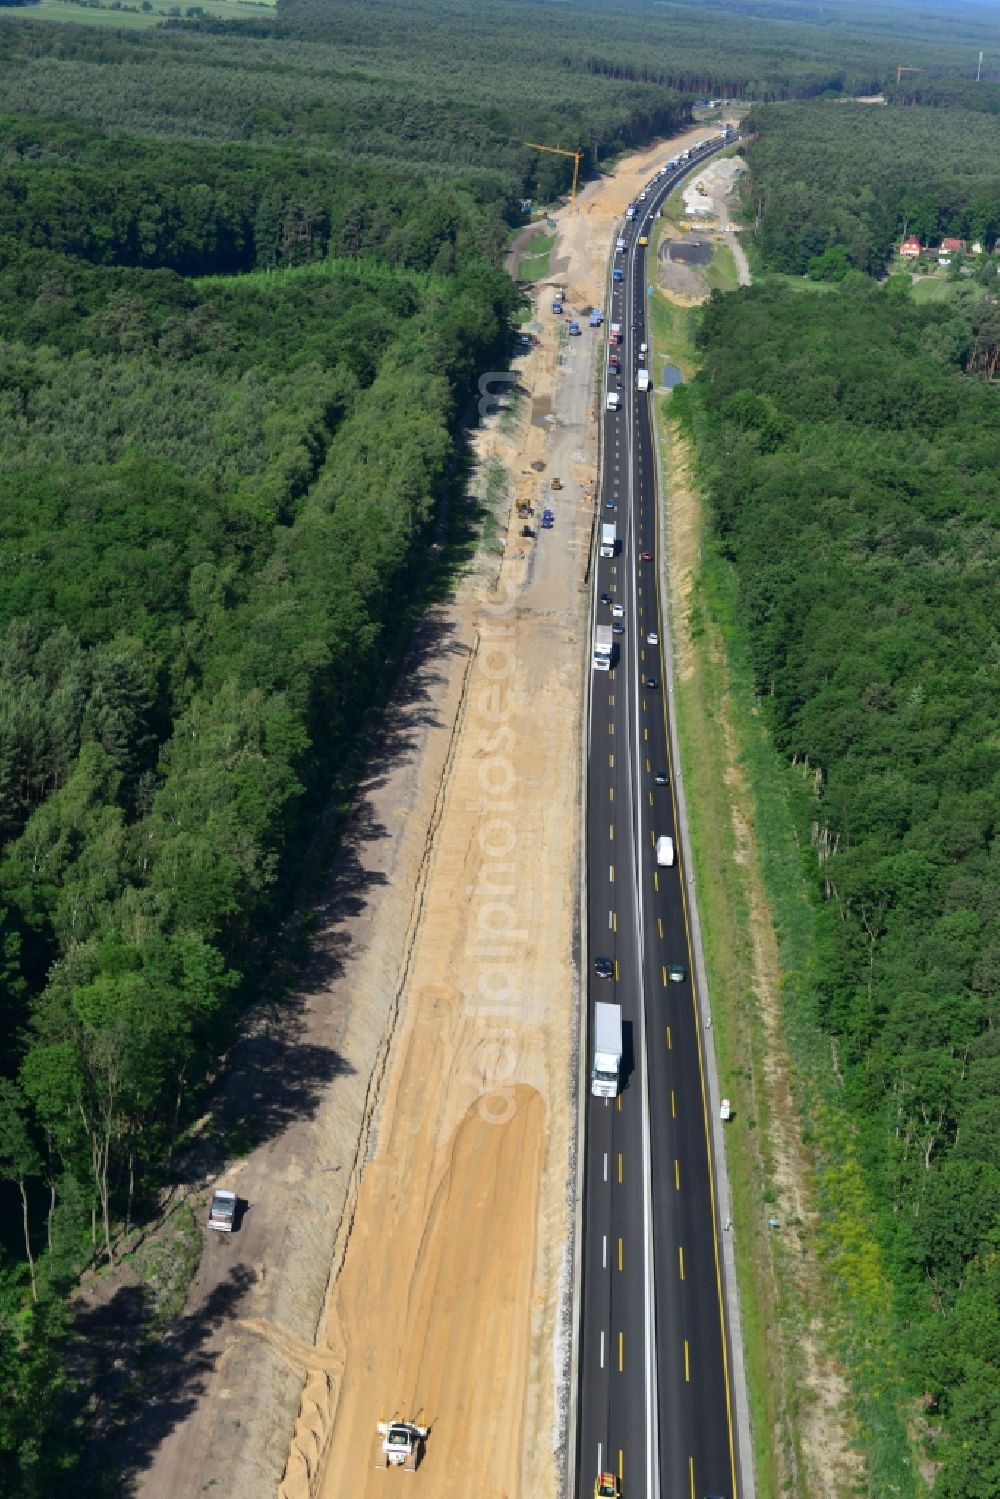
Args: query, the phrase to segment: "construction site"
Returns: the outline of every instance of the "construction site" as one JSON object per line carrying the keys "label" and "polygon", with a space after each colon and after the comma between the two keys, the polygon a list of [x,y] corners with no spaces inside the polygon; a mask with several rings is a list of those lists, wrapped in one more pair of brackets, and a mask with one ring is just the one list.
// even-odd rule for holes
{"label": "construction site", "polygon": [[[241,1429],[226,1481],[245,1499],[382,1495],[402,1468],[409,1492],[506,1495],[559,1492],[565,1462],[571,1373],[579,977],[576,969],[585,612],[597,466],[593,337],[585,314],[603,301],[614,225],[662,155],[662,147],[635,155],[554,214],[558,237],[515,375],[471,436],[480,499],[492,513],[476,556],[450,599],[422,621],[316,914],[314,956],[301,993],[302,1042],[333,1045],[341,1063],[317,1111],[239,1162],[227,1181],[255,1205],[244,1231],[232,1237],[226,1274],[242,1261],[253,1286],[236,1319],[217,1326],[201,1398],[164,1441],[142,1481],[142,1495],[176,1499]],[[222,1272],[207,1255],[187,1303],[192,1317],[217,1292]],[[549,305],[556,284],[585,336],[571,339]]]}

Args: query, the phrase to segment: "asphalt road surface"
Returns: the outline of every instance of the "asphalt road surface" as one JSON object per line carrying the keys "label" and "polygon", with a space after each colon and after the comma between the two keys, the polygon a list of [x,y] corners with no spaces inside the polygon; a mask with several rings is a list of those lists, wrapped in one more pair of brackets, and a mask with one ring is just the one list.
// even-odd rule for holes
{"label": "asphalt road surface", "polygon": [[[684,853],[677,842],[672,785],[657,784],[657,773],[667,773],[672,784],[657,585],[655,468],[650,425],[650,397],[635,388],[640,344],[645,342],[646,250],[640,246],[666,193],[719,146],[715,143],[649,186],[633,220],[622,231],[628,249],[614,258],[625,279],[615,285],[605,326],[593,335],[608,341],[611,322],[622,325],[621,365],[620,411],[605,411],[600,522],[615,521],[618,534],[617,556],[598,559],[594,572],[594,623],[622,625],[610,672],[594,670],[588,736],[588,1032],[592,1032],[595,1001],[618,1002],[623,1016],[623,1088],[615,1101],[588,1096],[586,1111],[576,1493],[592,1499],[597,1472],[616,1473],[623,1495],[668,1499],[736,1498],[737,1483],[726,1328],[722,1297],[700,1027],[691,981],[692,961],[683,891]],[[656,838],[671,835],[678,855],[670,868],[656,865]],[[593,971],[598,955],[613,960],[614,977],[602,981]],[[605,592],[625,608],[620,620],[599,600]],[[605,360],[605,390],[615,392],[618,381]]]}

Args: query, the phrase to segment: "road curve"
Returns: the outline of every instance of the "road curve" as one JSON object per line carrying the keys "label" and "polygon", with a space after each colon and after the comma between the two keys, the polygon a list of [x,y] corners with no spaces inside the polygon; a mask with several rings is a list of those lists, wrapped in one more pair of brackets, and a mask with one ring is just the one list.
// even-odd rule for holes
{"label": "road curve", "polygon": [[[596,1474],[604,1468],[618,1475],[623,1495],[670,1499],[737,1498],[738,1474],[702,1048],[683,884],[685,857],[675,825],[657,572],[657,495],[649,397],[635,388],[640,344],[645,342],[646,250],[641,245],[667,192],[723,144],[716,139],[693,152],[689,161],[651,182],[633,220],[621,230],[628,248],[613,258],[625,278],[613,286],[607,322],[622,324],[620,411],[603,411],[603,463],[599,521],[615,521],[619,539],[616,557],[596,559],[593,574],[593,623],[621,625],[612,671],[592,673],[588,736],[588,782],[586,808],[588,1036],[597,999],[620,1003],[624,1028],[623,1090],[613,1102],[587,1095],[585,1119],[575,1492],[591,1499]],[[663,834],[674,838],[678,861],[658,868],[654,843]],[[605,342],[602,390],[615,391],[618,377],[608,371],[607,327],[594,333]],[[606,981],[593,972],[598,955],[612,959],[615,975]],[[607,593],[624,609],[620,619],[600,599]],[[685,976],[671,980],[670,969],[679,965]]]}

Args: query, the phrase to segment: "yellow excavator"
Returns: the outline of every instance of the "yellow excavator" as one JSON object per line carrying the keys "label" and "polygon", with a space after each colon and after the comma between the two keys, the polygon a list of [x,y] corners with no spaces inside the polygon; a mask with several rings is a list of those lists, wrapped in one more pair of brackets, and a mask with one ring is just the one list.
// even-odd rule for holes
{"label": "yellow excavator", "polygon": [[621,1488],[620,1483],[616,1475],[610,1472],[601,1472],[595,1480],[594,1489],[595,1499],[621,1499]]}

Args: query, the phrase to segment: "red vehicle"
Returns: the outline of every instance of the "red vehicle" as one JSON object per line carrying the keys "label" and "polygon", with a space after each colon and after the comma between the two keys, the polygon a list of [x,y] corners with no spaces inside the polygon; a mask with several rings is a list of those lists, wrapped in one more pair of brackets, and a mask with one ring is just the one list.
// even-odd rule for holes
{"label": "red vehicle", "polygon": [[621,368],[620,359],[617,354],[612,353],[609,358],[609,369],[614,373],[619,373]]}

